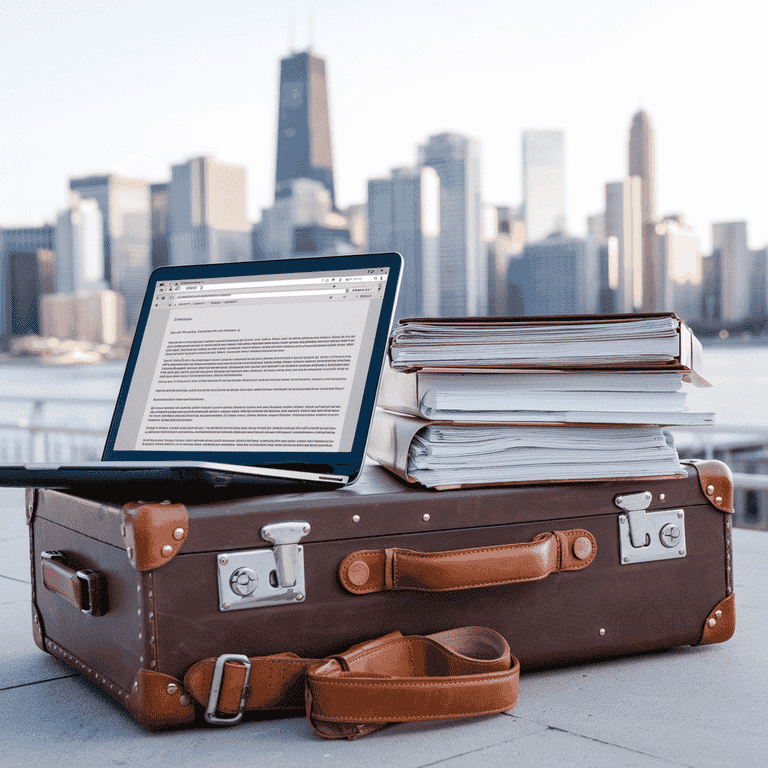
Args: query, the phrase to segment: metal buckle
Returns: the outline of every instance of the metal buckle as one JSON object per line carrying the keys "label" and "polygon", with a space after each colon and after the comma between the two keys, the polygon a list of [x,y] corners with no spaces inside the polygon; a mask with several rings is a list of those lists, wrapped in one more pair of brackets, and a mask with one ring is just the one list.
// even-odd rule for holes
{"label": "metal buckle", "polygon": [[[251,663],[248,657],[242,654],[223,654],[217,658],[212,680],[208,703],[205,714],[206,722],[217,724],[234,724],[240,721],[243,715],[251,671]],[[223,675],[224,665],[228,661],[239,661],[246,667],[246,672],[238,713],[231,717],[220,717],[216,715]]]}

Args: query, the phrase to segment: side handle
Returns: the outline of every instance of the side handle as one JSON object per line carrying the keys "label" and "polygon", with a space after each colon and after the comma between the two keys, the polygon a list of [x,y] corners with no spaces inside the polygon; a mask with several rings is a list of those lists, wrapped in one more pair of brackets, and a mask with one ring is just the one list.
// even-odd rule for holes
{"label": "side handle", "polygon": [[357,551],[346,557],[339,567],[339,578],[345,589],[354,595],[393,590],[448,591],[538,580],[558,571],[583,569],[591,564],[597,552],[596,538],[585,529],[542,533],[529,542],[442,552],[425,553],[395,548]]}
{"label": "side handle", "polygon": [[69,565],[65,554],[58,551],[43,551],[41,555],[41,567],[44,586],[50,591],[57,594],[87,615],[96,616],[103,616],[108,610],[106,579],[103,574],[87,569],[77,569]]}

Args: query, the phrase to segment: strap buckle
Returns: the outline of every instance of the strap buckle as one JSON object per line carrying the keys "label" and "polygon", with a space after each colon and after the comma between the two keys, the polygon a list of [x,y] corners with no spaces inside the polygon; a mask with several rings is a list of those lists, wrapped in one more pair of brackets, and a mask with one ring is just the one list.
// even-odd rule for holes
{"label": "strap buckle", "polygon": [[[211,686],[205,717],[207,722],[217,724],[234,724],[240,721],[244,712],[251,670],[251,663],[249,658],[242,654],[223,654],[217,658],[212,679]],[[237,714],[230,717],[220,717],[216,715],[223,676],[224,665],[228,661],[237,661],[244,664],[246,671],[241,697]]]}

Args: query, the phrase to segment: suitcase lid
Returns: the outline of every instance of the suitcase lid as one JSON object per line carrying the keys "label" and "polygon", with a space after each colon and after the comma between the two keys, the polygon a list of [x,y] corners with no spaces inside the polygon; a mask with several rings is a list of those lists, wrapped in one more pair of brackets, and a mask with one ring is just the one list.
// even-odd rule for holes
{"label": "suitcase lid", "polygon": [[[686,462],[686,478],[619,480],[479,488],[448,491],[434,491],[407,486],[378,466],[367,466],[358,483],[340,490],[291,493],[265,493],[251,498],[230,498],[213,488],[206,498],[197,493],[193,499],[165,490],[170,498],[150,502],[111,495],[104,498],[85,497],[69,492],[42,489],[28,490],[27,507],[28,520],[46,519],[125,550],[138,536],[126,522],[126,503],[132,519],[142,507],[157,509],[160,521],[168,539],[149,562],[156,568],[178,552],[188,553],[250,549],[274,546],[262,536],[262,529],[270,524],[289,522],[308,523],[309,531],[300,536],[301,543],[435,531],[537,522],[562,528],[561,520],[599,515],[620,515],[623,509],[616,504],[617,497],[649,492],[648,512],[709,504],[725,512],[732,511],[732,484],[729,470],[721,461]],[[163,536],[147,535],[154,542]]]}

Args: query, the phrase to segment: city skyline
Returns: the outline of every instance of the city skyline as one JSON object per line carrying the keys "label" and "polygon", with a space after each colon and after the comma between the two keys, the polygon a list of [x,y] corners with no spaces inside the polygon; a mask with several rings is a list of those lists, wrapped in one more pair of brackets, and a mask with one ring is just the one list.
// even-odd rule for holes
{"label": "city skyline", "polygon": [[[339,207],[364,202],[368,179],[386,176],[392,168],[413,162],[418,142],[442,131],[465,133],[480,140],[483,159],[483,199],[490,204],[519,204],[521,184],[519,137],[526,128],[551,127],[566,132],[567,223],[574,234],[584,232],[586,216],[602,209],[605,182],[625,177],[628,133],[632,116],[641,106],[652,118],[657,132],[657,214],[682,211],[701,237],[703,251],[708,253],[712,222],[746,219],[750,247],[759,249],[768,237],[763,193],[758,184],[761,148],[750,76],[757,62],[757,38],[740,4],[715,26],[714,5],[707,3],[624,3],[614,12],[607,3],[583,3],[576,16],[567,4],[549,3],[552,20],[530,9],[485,2],[494,24],[479,25],[466,3],[451,3],[437,18],[435,3],[400,4],[402,31],[386,45],[370,45],[374,38],[392,32],[393,21],[361,4],[337,0],[315,4],[315,47],[327,59],[335,180]],[[288,9],[278,4],[227,3],[212,23],[203,5],[189,2],[173,20],[163,11],[149,24],[147,3],[125,3],[132,13],[105,10],[93,3],[61,4],[43,16],[40,4],[3,2],[4,107],[11,130],[2,142],[4,187],[0,188],[0,227],[49,222],[66,203],[67,178],[104,171],[156,181],[167,180],[171,165],[205,153],[249,169],[248,217],[255,223],[260,209],[271,204],[274,187],[274,139],[277,129],[277,62],[288,54]],[[690,39],[740,22],[741,44],[720,61],[718,78],[710,78],[707,60]],[[680,34],[679,45],[661,47],[641,71],[628,57],[612,60],[610,56],[658,25],[658,42],[670,41],[670,28]],[[519,44],[510,48],[493,47],[505,28]],[[723,130],[723,113],[738,136],[730,140]],[[440,54],[434,38],[440,35],[452,55]],[[714,95],[710,85],[726,80],[728,87]],[[139,24],[150,25],[144,38],[134,35]],[[370,34],[367,47],[352,30]],[[585,44],[602,40],[597,52]],[[658,78],[665,65],[671,77]],[[260,46],[248,46],[249,34]]]}

